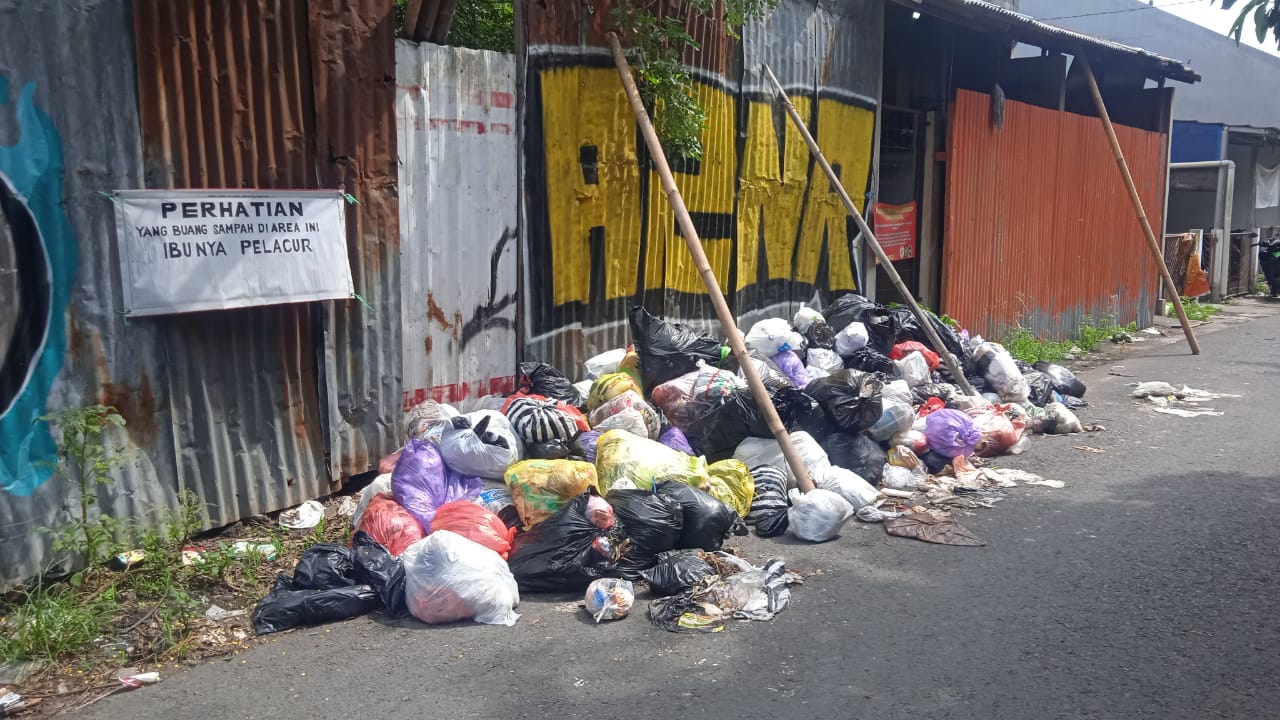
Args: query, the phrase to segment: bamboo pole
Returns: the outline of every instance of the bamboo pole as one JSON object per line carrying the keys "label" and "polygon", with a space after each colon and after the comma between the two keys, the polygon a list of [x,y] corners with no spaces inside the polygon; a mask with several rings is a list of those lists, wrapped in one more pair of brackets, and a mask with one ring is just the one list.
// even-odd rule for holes
{"label": "bamboo pole", "polygon": [[807,493],[816,487],[778,414],[754,364],[750,359],[741,334],[708,261],[695,227],[677,187],[660,142],[640,96],[628,63],[615,33],[610,32],[606,36],[616,67],[649,152],[654,169],[661,181],[665,193],[675,213],[678,225],[692,259],[701,276],[728,341],[759,407],[802,491]]}
{"label": "bamboo pole", "polygon": [[961,390],[971,396],[977,394],[959,366],[958,361],[942,342],[931,322],[897,272],[831,166],[823,154],[812,135],[769,66],[765,63],[762,67],[784,105],[788,115],[806,142],[812,155],[826,174],[831,184],[837,191],[847,211],[854,219],[864,240],[872,250],[901,296],[905,298],[911,310],[919,321],[930,343],[947,366]]}
{"label": "bamboo pole", "polygon": [[[1095,105],[1132,203],[1144,232],[1149,250],[1157,262],[1164,285],[1176,310],[1180,322],[1192,353],[1196,355],[1200,354],[1200,349],[1181,301],[1179,292],[1170,274],[1140,198],[1097,84],[1095,76],[1087,59],[1084,55],[1078,53],[1076,57],[1084,70]],[[1230,227],[1226,233],[1230,235]]]}

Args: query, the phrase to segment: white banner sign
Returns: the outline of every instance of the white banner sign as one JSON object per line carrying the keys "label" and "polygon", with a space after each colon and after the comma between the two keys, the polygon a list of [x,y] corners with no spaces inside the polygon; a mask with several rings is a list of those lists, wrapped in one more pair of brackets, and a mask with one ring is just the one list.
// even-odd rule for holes
{"label": "white banner sign", "polygon": [[133,316],[177,313],[352,297],[354,291],[347,251],[343,195],[337,191],[271,190],[131,190],[117,192],[117,223],[126,313]]}

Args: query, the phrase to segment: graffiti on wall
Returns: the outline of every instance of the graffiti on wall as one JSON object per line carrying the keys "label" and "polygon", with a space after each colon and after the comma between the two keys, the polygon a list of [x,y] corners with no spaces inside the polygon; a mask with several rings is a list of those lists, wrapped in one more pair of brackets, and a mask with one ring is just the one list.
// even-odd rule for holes
{"label": "graffiti on wall", "polygon": [[[656,174],[640,171],[646,155],[613,67],[563,66],[545,57],[530,93],[529,229],[531,276],[533,336],[554,332],[574,323],[595,326],[623,316],[631,304],[648,304],[676,314],[704,294],[702,282],[686,251]],[[805,142],[766,96],[740,93],[711,82],[701,82],[697,94],[710,118],[703,136],[704,156],[698,161],[675,161],[672,168],[716,276],[738,312],[805,297],[817,289],[835,291],[856,289],[851,243],[856,231],[831,183],[812,166]],[[792,99],[859,206],[869,179],[875,115],[873,105],[850,98],[821,94]]]}
{"label": "graffiti on wall", "polygon": [[0,488],[19,497],[31,494],[52,475],[56,447],[48,424],[37,420],[46,413],[48,395],[62,366],[67,343],[64,318],[77,266],[77,246],[63,211],[63,169],[61,141],[49,116],[35,104],[36,84],[24,83],[11,104],[9,78],[0,74],[0,114],[13,129],[6,137],[17,139],[11,145],[0,144],[0,276],[0,303],[17,309],[0,326],[0,428]]}
{"label": "graffiti on wall", "polygon": [[402,279],[404,409],[429,399],[466,408],[484,396],[515,391],[517,207],[514,57],[498,53],[401,41],[397,45],[397,131],[399,139]]}

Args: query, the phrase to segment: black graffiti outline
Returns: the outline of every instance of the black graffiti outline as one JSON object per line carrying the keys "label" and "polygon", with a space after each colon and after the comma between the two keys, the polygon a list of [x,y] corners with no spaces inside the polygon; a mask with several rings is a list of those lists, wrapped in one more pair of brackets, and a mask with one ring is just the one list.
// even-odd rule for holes
{"label": "black graffiti outline", "polygon": [[498,300],[497,296],[499,267],[507,243],[515,240],[517,236],[515,229],[508,227],[503,230],[491,254],[490,263],[490,280],[487,304],[478,306],[471,314],[471,318],[462,325],[458,344],[460,350],[465,349],[471,340],[490,329],[498,329],[515,330],[516,321],[498,315],[517,302],[517,294],[514,290]]}
{"label": "black graffiti outline", "polygon": [[18,315],[10,343],[4,356],[0,358],[0,418],[8,413],[30,382],[48,339],[51,321],[53,284],[50,260],[38,224],[19,193],[10,183],[8,177],[0,172],[0,216],[8,225],[15,253],[15,266],[18,282]]}

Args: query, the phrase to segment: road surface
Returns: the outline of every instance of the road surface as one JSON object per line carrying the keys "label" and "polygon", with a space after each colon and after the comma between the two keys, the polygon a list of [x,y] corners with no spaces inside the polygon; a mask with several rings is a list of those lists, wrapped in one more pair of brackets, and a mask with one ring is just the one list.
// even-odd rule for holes
{"label": "road surface", "polygon": [[[1280,389],[1280,315],[1201,335],[1204,355],[1192,357],[1181,344],[1135,346],[1123,365],[1132,378],[1110,375],[1106,366],[1083,374],[1092,407],[1081,416],[1108,431],[1082,436],[1035,438],[1029,454],[998,461],[1067,482],[1065,489],[1017,488],[998,506],[961,519],[990,544],[983,548],[952,548],[885,536],[882,528],[851,522],[841,539],[819,546],[753,539],[737,544],[755,561],[776,554],[809,576],[785,612],[770,623],[736,623],[719,635],[675,635],[656,629],[638,612],[621,622],[594,626],[573,608],[577,598],[528,597],[513,628],[463,625],[439,628],[372,617],[286,634],[243,654],[170,676],[157,686],[111,698],[79,714],[85,719],[280,718],[729,718],[735,720],[803,717],[931,720],[1276,717],[1280,706],[1280,620],[1277,616],[1280,528],[1280,425],[1275,410]],[[1243,396],[1208,403],[1226,415],[1188,419],[1157,414],[1127,398],[1126,382],[1157,379]]]}

